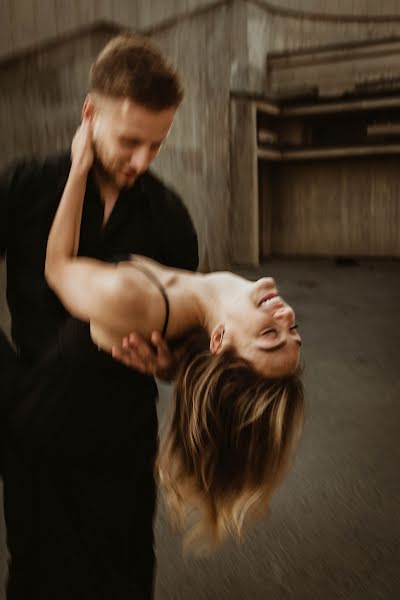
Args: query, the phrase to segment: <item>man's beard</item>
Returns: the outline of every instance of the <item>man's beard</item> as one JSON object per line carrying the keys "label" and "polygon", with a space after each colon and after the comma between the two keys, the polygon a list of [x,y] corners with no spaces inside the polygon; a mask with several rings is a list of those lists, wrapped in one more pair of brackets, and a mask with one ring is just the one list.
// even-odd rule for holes
{"label": "man's beard", "polygon": [[134,181],[128,185],[123,183],[119,181],[117,176],[110,166],[107,166],[107,158],[101,150],[98,143],[93,142],[93,152],[94,156],[93,163],[93,167],[95,171],[100,177],[104,181],[110,184],[120,190],[124,188],[130,188],[134,183]]}
{"label": "man's beard", "polygon": [[112,184],[114,186],[120,187],[116,180],[115,176],[112,172],[106,165],[103,158],[102,159],[102,154],[99,150],[98,144],[93,141],[93,152],[94,156],[93,163],[93,167],[99,176],[108,183]]}

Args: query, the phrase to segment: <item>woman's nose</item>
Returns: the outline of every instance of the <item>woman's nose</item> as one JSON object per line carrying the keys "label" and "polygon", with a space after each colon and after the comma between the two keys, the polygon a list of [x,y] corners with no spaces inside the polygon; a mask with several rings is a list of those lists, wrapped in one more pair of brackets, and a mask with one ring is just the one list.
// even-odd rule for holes
{"label": "woman's nose", "polygon": [[293,309],[289,306],[285,306],[281,307],[277,307],[276,311],[274,313],[274,317],[285,322],[292,322],[294,319],[294,313]]}
{"label": "woman's nose", "polygon": [[263,285],[271,287],[276,287],[276,283],[274,279],[271,277],[265,277],[258,279],[256,282],[257,285],[261,286]]}

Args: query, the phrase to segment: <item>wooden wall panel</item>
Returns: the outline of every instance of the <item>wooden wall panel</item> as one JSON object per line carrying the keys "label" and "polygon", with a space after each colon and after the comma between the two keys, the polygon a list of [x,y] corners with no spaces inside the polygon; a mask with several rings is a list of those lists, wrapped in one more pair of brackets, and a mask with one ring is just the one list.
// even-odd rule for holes
{"label": "wooden wall panel", "polygon": [[265,206],[271,207],[272,254],[291,256],[400,256],[400,199],[398,193],[400,178],[397,158],[388,157],[329,161],[316,161],[271,165],[269,169],[269,196],[261,199]]}

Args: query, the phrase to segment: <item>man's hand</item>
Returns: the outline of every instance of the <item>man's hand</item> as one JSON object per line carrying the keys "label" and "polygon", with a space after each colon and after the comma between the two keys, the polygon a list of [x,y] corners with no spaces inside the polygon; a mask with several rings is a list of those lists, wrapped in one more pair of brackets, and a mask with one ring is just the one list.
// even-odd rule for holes
{"label": "man's hand", "polygon": [[174,377],[180,356],[176,353],[171,351],[168,345],[162,337],[160,332],[154,331],[151,336],[151,343],[138,334],[132,333],[123,339],[122,346],[119,348],[115,346],[112,349],[112,356],[117,360],[129,367],[135,369],[143,374],[155,376],[166,381],[171,381]]}

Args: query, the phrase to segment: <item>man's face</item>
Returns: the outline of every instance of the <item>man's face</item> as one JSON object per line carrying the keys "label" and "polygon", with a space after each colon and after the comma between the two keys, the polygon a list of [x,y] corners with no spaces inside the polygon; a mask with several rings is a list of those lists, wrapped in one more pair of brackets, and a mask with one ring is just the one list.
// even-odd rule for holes
{"label": "man's face", "polygon": [[154,160],[170,130],[177,107],[154,111],[146,108],[129,99],[94,99],[93,122],[93,143],[95,155],[95,160],[105,176],[119,189],[131,187],[139,175],[146,171],[153,159]]}

